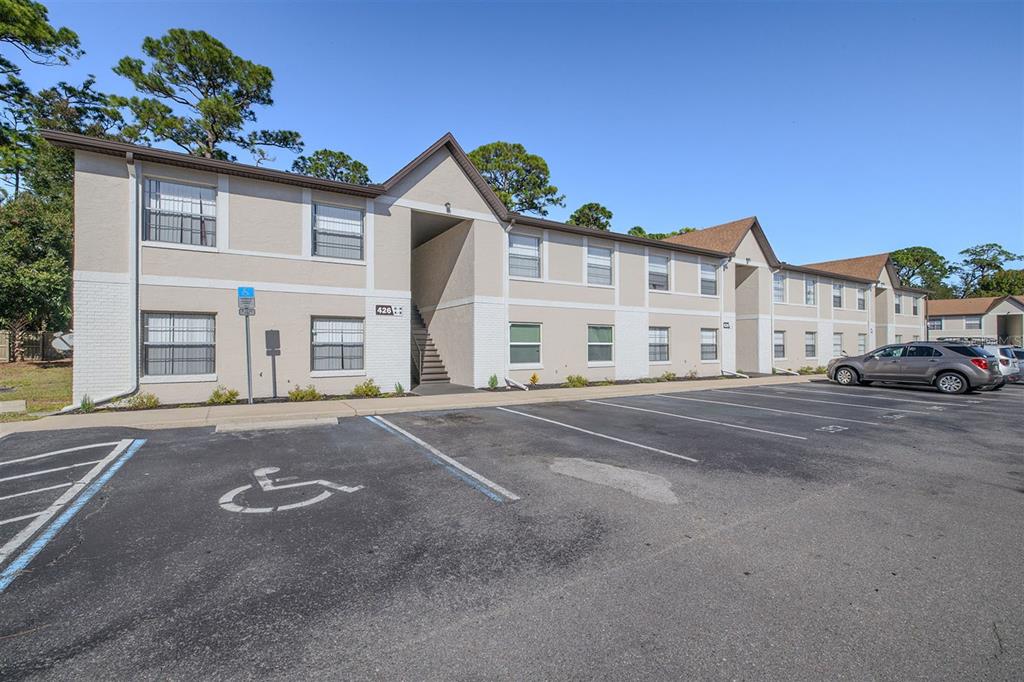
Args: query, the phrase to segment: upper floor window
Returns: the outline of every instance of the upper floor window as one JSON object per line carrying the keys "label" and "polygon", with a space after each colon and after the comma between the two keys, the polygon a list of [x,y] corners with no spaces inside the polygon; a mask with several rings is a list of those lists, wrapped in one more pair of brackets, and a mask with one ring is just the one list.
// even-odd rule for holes
{"label": "upper floor window", "polygon": [[972,330],[980,330],[982,327],[982,321],[980,316],[969,316],[964,318],[964,328]]}
{"label": "upper floor window", "polygon": [[700,294],[707,295],[716,296],[718,292],[717,281],[717,267],[713,264],[701,263],[700,268]]}
{"label": "upper floor window", "polygon": [[212,188],[148,178],[145,183],[143,218],[143,240],[211,247],[216,247],[216,190]]}
{"label": "upper floor window", "polygon": [[834,308],[841,308],[843,304],[843,285],[834,283],[832,286],[832,304]]}
{"label": "upper floor window", "polygon": [[927,328],[930,330],[943,330],[943,318],[929,318],[927,321]]}
{"label": "upper floor window", "polygon": [[895,314],[902,314],[903,302],[903,296],[900,294],[895,294]]}
{"label": "upper floor window", "polygon": [[360,370],[364,368],[364,319],[356,318],[313,317],[311,324],[311,370],[320,371]]}
{"label": "upper floor window", "polygon": [[858,287],[857,292],[857,309],[861,311],[866,310],[866,290],[862,287]]}
{"label": "upper floor window", "polygon": [[588,284],[602,285],[612,285],[612,250],[608,248],[592,246],[588,246],[587,255],[587,280]]}
{"label": "upper floor window", "polygon": [[143,313],[143,375],[148,376],[206,375],[215,373],[215,317],[211,314],[175,313],[148,313]]}
{"label": "upper floor window", "polygon": [[816,285],[817,283],[815,279],[810,277],[806,277],[804,282],[805,296],[805,305],[816,305]]}
{"label": "upper floor window", "polygon": [[773,276],[773,301],[776,303],[785,303],[786,299],[786,278],[784,274],[780,272],[776,272]]}
{"label": "upper floor window", "polygon": [[541,278],[540,238],[534,236],[509,233],[509,274],[516,277]]}
{"label": "upper floor window", "polygon": [[358,209],[320,204],[314,204],[312,255],[357,260],[363,260],[363,211]]}
{"label": "upper floor window", "polygon": [[920,299],[917,297],[912,297],[912,313],[915,317],[919,315],[919,303]]}
{"label": "upper floor window", "polygon": [[649,289],[654,290],[668,290],[669,286],[669,258],[666,256],[654,255],[650,255],[648,259],[648,281]]}

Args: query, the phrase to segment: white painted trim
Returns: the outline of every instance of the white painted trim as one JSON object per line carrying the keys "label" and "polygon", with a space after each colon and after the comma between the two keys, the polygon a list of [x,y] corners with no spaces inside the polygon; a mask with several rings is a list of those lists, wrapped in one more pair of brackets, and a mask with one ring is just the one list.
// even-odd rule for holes
{"label": "white painted trim", "polygon": [[140,384],[161,384],[184,383],[213,382],[218,380],[217,374],[203,374],[201,375],[169,375],[147,376],[142,376],[140,380]]}
{"label": "white painted trim", "polygon": [[[350,288],[271,282],[248,281],[248,284],[258,290],[282,293],[299,293],[367,297],[371,296],[411,299],[411,291],[391,290],[377,290],[370,288]],[[237,280],[226,280],[175,276],[143,275],[140,283],[149,286],[161,286],[222,289],[234,290],[238,285]]]}
{"label": "white painted trim", "polygon": [[597,361],[593,362],[589,361],[588,360],[587,367],[592,368],[599,368],[614,367],[615,365],[614,361]]}
{"label": "white painted trim", "polygon": [[366,376],[366,372],[364,368],[358,370],[311,370],[308,375],[312,378],[350,377],[355,377]]}
{"label": "white painted trim", "polygon": [[177,250],[218,253],[223,251],[218,247],[210,247],[197,245],[149,240],[141,240],[142,247],[147,248],[155,248]]}
{"label": "white painted trim", "polygon": [[442,205],[385,195],[376,198],[380,202],[407,208],[444,215],[501,224],[499,220],[492,214],[457,208],[453,206],[450,212]]}

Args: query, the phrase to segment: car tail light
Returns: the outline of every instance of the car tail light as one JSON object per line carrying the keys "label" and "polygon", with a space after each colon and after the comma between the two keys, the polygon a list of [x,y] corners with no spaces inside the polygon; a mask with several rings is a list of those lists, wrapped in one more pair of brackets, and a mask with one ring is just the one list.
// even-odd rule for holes
{"label": "car tail light", "polygon": [[1010,363],[1008,359],[1002,358],[1000,358],[1000,364],[1004,366],[1009,366]]}
{"label": "car tail light", "polygon": [[989,365],[987,360],[982,358],[971,358],[970,360],[972,364],[983,370],[989,370]]}

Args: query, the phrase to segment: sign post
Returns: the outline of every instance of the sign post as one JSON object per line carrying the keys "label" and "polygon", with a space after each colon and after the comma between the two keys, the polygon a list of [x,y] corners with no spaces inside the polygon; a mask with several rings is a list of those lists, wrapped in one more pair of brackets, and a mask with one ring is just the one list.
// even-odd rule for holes
{"label": "sign post", "polygon": [[277,393],[276,378],[276,357],[280,355],[280,331],[267,329],[265,332],[265,339],[266,355],[271,358],[272,380],[272,397],[276,399],[278,397]]}
{"label": "sign post", "polygon": [[245,325],[246,357],[248,400],[250,406],[253,402],[252,379],[250,321],[249,318],[255,314],[255,293],[253,287],[238,287],[237,290],[239,315],[244,317]]}

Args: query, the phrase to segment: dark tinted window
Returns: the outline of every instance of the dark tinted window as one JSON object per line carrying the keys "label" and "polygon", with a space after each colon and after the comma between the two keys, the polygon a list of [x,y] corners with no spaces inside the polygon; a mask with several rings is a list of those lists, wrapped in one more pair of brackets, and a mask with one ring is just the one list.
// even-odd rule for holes
{"label": "dark tinted window", "polygon": [[901,357],[905,355],[906,346],[889,346],[875,353],[875,357]]}
{"label": "dark tinted window", "polygon": [[1013,350],[1009,348],[999,348],[999,353],[1002,357],[1013,358],[1014,356]]}
{"label": "dark tinted window", "polygon": [[1016,357],[1021,360],[1024,360],[1024,350],[1016,350],[1016,349],[1013,351]]}
{"label": "dark tinted window", "polygon": [[968,357],[985,357],[986,353],[981,348],[965,346],[948,346],[946,349]]}
{"label": "dark tinted window", "polygon": [[933,348],[928,346],[910,346],[907,351],[906,357],[932,357],[942,355]]}

